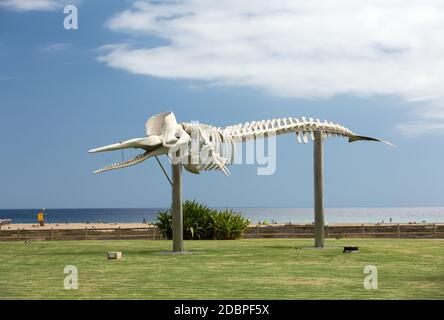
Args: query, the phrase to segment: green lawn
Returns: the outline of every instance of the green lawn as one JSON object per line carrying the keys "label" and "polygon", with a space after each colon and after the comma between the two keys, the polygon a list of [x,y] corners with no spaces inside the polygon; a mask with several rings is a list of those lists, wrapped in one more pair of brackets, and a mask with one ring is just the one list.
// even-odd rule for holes
{"label": "green lawn", "polygon": [[[257,239],[233,241],[185,241],[185,247],[197,253],[189,255],[172,255],[159,252],[171,250],[171,242],[158,240],[108,241],[83,241],[15,243],[0,242],[0,299],[77,299],[81,298],[102,299],[114,298],[121,299],[352,299],[418,299],[433,298],[444,299],[444,240],[409,240],[387,239],[382,240],[356,239],[328,240],[326,248],[321,250],[310,248],[314,240],[286,239]],[[363,288],[364,275],[363,270],[365,265],[374,265],[378,268],[379,290],[367,290]],[[65,265],[75,265],[79,272],[79,290],[65,290],[63,286]],[[106,251],[122,251],[124,258],[119,261],[107,261]],[[359,245],[360,253],[342,254],[342,246]]]}

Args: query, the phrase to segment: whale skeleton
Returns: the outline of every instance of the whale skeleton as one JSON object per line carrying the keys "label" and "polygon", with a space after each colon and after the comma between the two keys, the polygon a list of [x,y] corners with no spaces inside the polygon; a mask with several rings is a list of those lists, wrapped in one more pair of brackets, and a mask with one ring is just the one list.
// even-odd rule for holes
{"label": "whale skeleton", "polygon": [[[338,124],[311,118],[282,118],[248,122],[222,128],[198,123],[177,123],[175,116],[172,112],[166,112],[150,117],[146,123],[146,137],[132,139],[90,150],[91,153],[119,150],[130,148],[143,149],[142,153],[131,159],[107,166],[93,172],[99,173],[131,166],[142,162],[150,158],[155,157],[172,186],[172,209],[173,253],[183,252],[183,225],[181,167],[194,174],[206,170],[219,170],[229,176],[227,166],[233,163],[236,143],[269,136],[290,133],[295,133],[298,143],[307,143],[311,139],[314,143],[314,199],[315,247],[322,248],[324,244],[323,181],[323,138],[334,136],[347,137],[349,142],[362,141],[377,141],[393,146],[390,142],[375,138],[357,135],[348,129]],[[157,157],[161,155],[168,155],[172,165],[172,179],[170,179]]]}
{"label": "whale skeleton", "polygon": [[[362,141],[378,141],[394,147],[390,142],[372,137],[357,135],[348,129],[338,124],[311,118],[279,118],[241,123],[223,128],[197,123],[178,123],[172,112],[164,112],[149,118],[146,124],[146,137],[136,138],[89,150],[92,153],[120,150],[129,148],[142,149],[143,153],[139,154],[133,158],[98,169],[93,173],[98,173],[133,166],[150,158],[165,155],[179,154],[177,160],[188,172],[197,173],[207,170],[220,170],[226,175],[230,175],[227,167],[234,162],[236,143],[269,136],[291,133],[295,133],[298,143],[307,143],[315,140],[315,133],[320,132],[322,137],[346,137],[349,142]],[[196,154],[205,154],[205,157],[196,157]]]}

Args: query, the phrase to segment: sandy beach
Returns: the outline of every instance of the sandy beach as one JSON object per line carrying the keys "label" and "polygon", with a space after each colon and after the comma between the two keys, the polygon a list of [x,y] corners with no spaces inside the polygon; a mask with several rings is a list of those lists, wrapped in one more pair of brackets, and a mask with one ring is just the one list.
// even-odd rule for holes
{"label": "sandy beach", "polygon": [[137,223],[54,223],[50,224],[48,223],[43,226],[36,224],[16,223],[18,224],[8,224],[0,226],[0,230],[18,230],[16,229],[25,230],[52,230],[50,229],[59,230],[98,229],[115,229],[119,227],[123,229],[128,228],[136,229],[137,228],[152,228],[155,226],[151,224]]}

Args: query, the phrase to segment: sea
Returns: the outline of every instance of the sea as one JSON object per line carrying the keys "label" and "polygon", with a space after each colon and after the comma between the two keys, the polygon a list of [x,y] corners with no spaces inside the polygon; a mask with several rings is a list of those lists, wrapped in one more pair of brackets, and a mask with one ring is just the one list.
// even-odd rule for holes
{"label": "sea", "polygon": [[[444,207],[405,207],[371,208],[356,207],[352,208],[324,208],[326,224],[347,223],[425,223],[444,223]],[[141,223],[144,219],[148,222],[155,222],[158,212],[167,210],[167,208],[110,208],[81,208],[77,209],[45,209],[45,222],[50,223]],[[253,223],[263,222],[268,223],[313,223],[313,208],[250,208],[244,207],[242,208],[230,208],[246,217]],[[37,213],[42,209],[0,209],[0,219],[11,219],[11,223],[37,223]]]}

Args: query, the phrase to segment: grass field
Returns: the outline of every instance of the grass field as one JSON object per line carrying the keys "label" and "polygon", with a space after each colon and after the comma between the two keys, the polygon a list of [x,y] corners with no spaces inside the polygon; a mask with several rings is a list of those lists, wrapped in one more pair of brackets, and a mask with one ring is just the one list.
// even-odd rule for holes
{"label": "grass field", "polygon": [[[321,299],[424,299],[429,298],[444,299],[444,240],[351,239],[327,240],[327,248],[320,250],[311,248],[314,240],[286,239],[257,239],[234,241],[185,241],[187,250],[194,250],[196,254],[180,255],[161,254],[171,249],[171,242],[162,240],[34,242],[28,244],[21,242],[0,242],[0,299],[79,299],[83,298],[98,299]],[[366,291],[363,286],[364,275],[363,270],[366,265],[375,265],[378,269],[379,289]],[[66,275],[63,271],[66,265],[75,265],[79,271],[78,290],[64,290],[63,283]],[[106,251],[122,251],[124,258],[118,261],[107,261]],[[342,248],[349,245],[359,246],[360,253],[342,254]]]}

